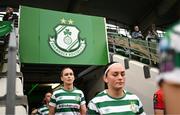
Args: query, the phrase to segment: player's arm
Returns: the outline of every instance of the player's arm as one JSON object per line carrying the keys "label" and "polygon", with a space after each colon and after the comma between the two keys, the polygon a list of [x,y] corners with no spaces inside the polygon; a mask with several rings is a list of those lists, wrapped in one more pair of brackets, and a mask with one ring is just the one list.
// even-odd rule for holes
{"label": "player's arm", "polygon": [[87,110],[86,105],[87,104],[82,104],[84,105],[80,105],[80,114],[82,115],[86,115]]}
{"label": "player's arm", "polygon": [[49,115],[54,115],[55,113],[55,107],[49,105]]}

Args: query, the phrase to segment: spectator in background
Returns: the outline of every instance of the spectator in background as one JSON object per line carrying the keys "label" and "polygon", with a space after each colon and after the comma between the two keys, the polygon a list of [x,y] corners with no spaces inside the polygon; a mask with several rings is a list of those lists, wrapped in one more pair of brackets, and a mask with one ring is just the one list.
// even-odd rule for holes
{"label": "spectator in background", "polygon": [[155,23],[154,25],[153,23],[148,31],[148,35],[147,33],[146,39],[147,41],[151,41],[151,39],[153,39],[157,41],[158,41],[158,33],[156,31]]}
{"label": "spectator in background", "polygon": [[156,38],[155,35],[154,36],[151,30],[148,30],[148,35],[147,33],[146,39],[147,41],[151,41],[151,39],[155,39]]}
{"label": "spectator in background", "polygon": [[44,95],[43,102],[42,101],[43,105],[37,109],[35,108],[32,109],[31,115],[48,115],[49,113],[49,104],[52,94],[51,92],[48,92]]}
{"label": "spectator in background", "polygon": [[6,9],[6,13],[3,18],[3,21],[13,21],[13,20],[18,18],[18,16],[12,12],[14,12],[14,9],[11,7],[7,7]]}
{"label": "spectator in background", "polygon": [[159,88],[155,93],[153,97],[154,109],[154,114],[157,115],[165,115],[165,109],[164,98],[163,94],[162,87],[163,80],[159,81]]}
{"label": "spectator in background", "polygon": [[86,108],[84,95],[82,91],[74,87],[73,83],[75,79],[74,73],[72,69],[68,67],[65,67],[61,72],[61,73],[60,77],[63,82],[63,88],[54,92],[52,96],[49,104],[50,106],[49,111],[50,109],[49,115],[59,114],[62,115],[85,115],[86,113]]}
{"label": "spectator in background", "polygon": [[110,114],[115,115],[113,114],[120,115],[127,115],[125,114],[131,115],[135,115],[139,114],[141,115],[145,115],[144,111],[143,106],[139,98],[135,95],[124,90],[125,80],[125,68],[119,63],[110,63],[112,64],[108,64],[106,70],[105,70],[103,78],[108,88],[98,94],[89,102],[88,107],[88,114],[91,115],[107,115],[105,114],[112,115]]}
{"label": "spectator in background", "polygon": [[38,114],[43,115],[48,115],[49,113],[49,104],[52,94],[51,92],[47,92],[45,95],[44,100],[43,98],[43,103],[44,105],[39,108],[38,109]]}
{"label": "spectator in background", "polygon": [[152,24],[151,26],[151,30],[153,34],[154,35],[156,36],[154,37],[158,37],[158,33],[156,32],[156,28],[155,24]]}
{"label": "spectator in background", "polygon": [[144,37],[139,29],[139,27],[138,26],[134,26],[134,31],[132,33],[132,38],[138,39],[139,38],[143,39]]}
{"label": "spectator in background", "polygon": [[[15,19],[18,19],[18,16],[12,12],[14,11],[12,7],[7,7],[6,9],[6,13],[3,18],[3,21],[7,21],[14,22]],[[9,42],[10,33],[9,35],[8,33],[5,37],[4,42],[5,40],[5,44],[8,44]]]}

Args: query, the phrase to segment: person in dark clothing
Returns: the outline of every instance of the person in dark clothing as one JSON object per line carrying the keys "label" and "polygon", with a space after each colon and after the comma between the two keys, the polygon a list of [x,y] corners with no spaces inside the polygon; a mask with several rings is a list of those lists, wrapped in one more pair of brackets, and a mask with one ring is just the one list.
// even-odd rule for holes
{"label": "person in dark clothing", "polygon": [[134,31],[132,33],[132,38],[136,39],[140,38],[144,38],[144,37],[139,29],[139,27],[138,26],[134,26]]}
{"label": "person in dark clothing", "polygon": [[6,9],[6,13],[3,18],[3,21],[13,21],[13,20],[18,18],[17,14],[12,13],[14,12],[14,11],[12,7],[7,7]]}

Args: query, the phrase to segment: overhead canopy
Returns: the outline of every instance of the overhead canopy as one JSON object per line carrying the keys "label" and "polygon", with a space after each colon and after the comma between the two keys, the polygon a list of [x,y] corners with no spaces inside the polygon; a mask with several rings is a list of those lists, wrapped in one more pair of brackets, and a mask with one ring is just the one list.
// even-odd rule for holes
{"label": "overhead canopy", "polygon": [[73,12],[83,14],[99,16],[105,17],[110,20],[114,20],[124,24],[131,25],[137,24],[143,28],[147,28],[150,24],[154,23],[158,26],[160,27],[164,27],[178,20],[180,15],[180,1],[178,0],[122,0],[70,0],[1,0],[1,2],[0,7],[11,6],[16,8],[20,5],[24,5],[36,7],[40,8],[44,8],[54,10],[69,12]]}

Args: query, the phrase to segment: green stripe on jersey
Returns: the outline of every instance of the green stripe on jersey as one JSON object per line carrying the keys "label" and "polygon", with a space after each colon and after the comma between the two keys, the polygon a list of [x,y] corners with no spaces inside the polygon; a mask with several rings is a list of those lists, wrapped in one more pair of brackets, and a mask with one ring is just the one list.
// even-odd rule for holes
{"label": "green stripe on jersey", "polygon": [[139,104],[138,100],[122,100],[120,101],[108,101],[96,103],[97,106],[101,108],[102,107],[115,106],[119,106],[128,105],[132,103],[135,103],[133,104],[139,105]]}
{"label": "green stripe on jersey", "polygon": [[143,113],[144,111],[143,107],[142,106],[139,110],[139,114]]}
{"label": "green stripe on jersey", "polygon": [[51,97],[50,102],[55,103],[56,103],[56,101],[53,97],[52,99]]}
{"label": "green stripe on jersey", "polygon": [[39,113],[43,115],[48,115],[49,111],[48,107],[46,106],[48,105],[45,105],[41,106],[38,110]]}
{"label": "green stripe on jersey", "polygon": [[76,104],[80,104],[80,101],[72,100],[60,100],[56,102],[58,103],[56,104],[67,104],[71,103]]}
{"label": "green stripe on jersey", "polygon": [[85,98],[83,97],[82,96],[81,101],[85,101]]}
{"label": "green stripe on jersey", "polygon": [[[54,97],[64,96],[81,96],[81,94],[79,93],[70,92],[64,92],[66,91],[62,92],[54,95],[56,96]],[[66,94],[68,93],[68,95]]]}
{"label": "green stripe on jersey", "polygon": [[49,111],[49,110],[50,109],[46,108],[40,111],[44,112]]}
{"label": "green stripe on jersey", "polygon": [[98,115],[98,113],[96,111],[92,110],[88,110],[88,113],[87,111],[88,115]]}
{"label": "green stripe on jersey", "polygon": [[62,108],[55,111],[59,113],[60,112],[79,112],[81,110],[74,108]]}

